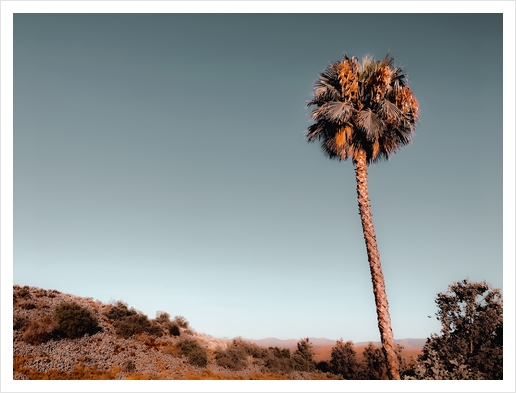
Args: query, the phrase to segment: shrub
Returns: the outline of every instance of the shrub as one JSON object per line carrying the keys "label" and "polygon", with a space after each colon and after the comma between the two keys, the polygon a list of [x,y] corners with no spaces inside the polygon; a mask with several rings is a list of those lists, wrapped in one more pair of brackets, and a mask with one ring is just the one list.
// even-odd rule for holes
{"label": "shrub", "polygon": [[291,356],[290,349],[287,348],[281,349],[276,346],[277,347],[269,347],[267,351],[271,352],[273,355],[274,356],[280,358],[290,358]]}
{"label": "shrub", "polygon": [[201,347],[197,341],[192,339],[186,339],[181,341],[178,345],[183,355],[186,356],[190,364],[199,367],[206,367],[208,362],[207,359],[207,353],[205,348]]}
{"label": "shrub", "polygon": [[289,349],[280,349],[277,347],[270,347],[262,353],[262,358],[264,362],[264,367],[267,371],[272,372],[279,372],[288,373],[294,370],[294,362],[291,356]]}
{"label": "shrub", "polygon": [[19,298],[25,299],[23,298],[29,298],[31,297],[30,292],[30,288],[27,286],[22,287],[16,286],[14,286],[14,300],[15,300]]}
{"label": "shrub", "polygon": [[316,363],[316,370],[318,370],[324,373],[330,373],[331,371],[331,367],[329,362],[324,360]]}
{"label": "shrub", "polygon": [[28,322],[27,318],[17,315],[13,315],[13,330],[22,330],[27,326],[27,322]]}
{"label": "shrub", "polygon": [[173,336],[180,336],[180,329],[178,325],[174,323],[169,323],[168,328],[169,333]]}
{"label": "shrub", "polygon": [[233,340],[230,346],[224,350],[219,349],[215,352],[217,365],[234,370],[240,370],[248,366],[248,356],[252,356],[253,358],[260,359],[266,358],[267,350],[259,347],[258,345],[245,341],[241,337]]}
{"label": "shrub", "polygon": [[142,333],[147,333],[154,336],[161,336],[162,332],[160,326],[151,323],[146,315],[137,313],[137,314],[127,316],[118,321],[116,328],[116,333],[120,336],[124,338],[128,338],[135,334]]}
{"label": "shrub", "polygon": [[121,301],[117,301],[115,304],[110,307],[110,308],[104,315],[109,318],[116,321],[122,320],[123,318],[131,316],[136,315],[138,314],[136,310],[128,308],[126,303],[125,303]]}
{"label": "shrub", "polygon": [[236,347],[241,348],[241,350],[245,351],[246,354],[255,358],[261,358],[266,350],[260,347],[256,344],[246,341],[240,338],[237,338],[233,340],[232,345]]}
{"label": "shrub", "polygon": [[37,308],[36,304],[30,301],[24,301],[18,306],[21,308],[27,310],[35,309]]}
{"label": "shrub", "polygon": [[30,344],[34,345],[38,345],[43,343],[49,340],[53,337],[54,332],[58,325],[51,317],[46,315],[34,319],[29,321],[23,332],[22,336],[22,340]]}
{"label": "shrub", "polygon": [[170,315],[167,313],[162,311],[158,311],[156,319],[153,321],[157,324],[161,325],[170,335],[175,336],[180,336],[180,330],[179,326],[176,321],[172,322],[170,319]]}
{"label": "shrub", "polygon": [[231,369],[237,371],[246,368],[248,364],[247,359],[247,354],[244,348],[237,346],[233,345],[224,350],[216,350],[215,355],[216,362],[219,366]]}
{"label": "shrub", "polygon": [[134,361],[132,360],[128,360],[123,363],[123,370],[126,372],[132,372],[136,371],[136,366]]}
{"label": "shrub", "polygon": [[158,311],[157,313],[156,322],[163,324],[171,323],[170,322],[170,315],[167,313],[162,311]]}
{"label": "shrub", "polygon": [[90,311],[75,303],[72,302],[68,303],[63,303],[56,307],[54,313],[55,319],[58,325],[58,329],[60,333],[64,334],[64,336],[72,339],[81,337],[87,334],[94,334],[101,330],[96,320]]}
{"label": "shrub", "polygon": [[189,322],[182,316],[175,316],[173,322],[181,328],[187,329],[191,328],[189,326]]}

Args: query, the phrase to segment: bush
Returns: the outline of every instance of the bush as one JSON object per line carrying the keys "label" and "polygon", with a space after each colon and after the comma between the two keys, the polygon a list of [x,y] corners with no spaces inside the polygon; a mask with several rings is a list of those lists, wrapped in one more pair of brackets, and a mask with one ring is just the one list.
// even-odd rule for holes
{"label": "bush", "polygon": [[136,370],[136,365],[134,361],[132,360],[128,360],[123,363],[123,367],[122,369],[126,372],[135,372]]}
{"label": "bush", "polygon": [[208,362],[206,349],[200,346],[196,340],[188,339],[184,339],[186,340],[181,341],[178,345],[183,355],[186,356],[190,364],[199,367],[206,367]]}
{"label": "bush", "polygon": [[156,324],[151,323],[145,314],[137,314],[126,316],[119,320],[116,326],[116,334],[124,338],[129,338],[135,334],[142,333],[147,333],[153,336],[162,336],[162,331],[160,326]]}
{"label": "bush", "polygon": [[247,354],[244,348],[237,346],[233,345],[224,350],[216,350],[215,355],[216,362],[219,366],[231,369],[237,371],[246,368],[248,364],[247,359]]}
{"label": "bush", "polygon": [[329,362],[324,360],[316,363],[316,369],[324,373],[331,373],[331,366]]}
{"label": "bush", "polygon": [[36,304],[30,301],[24,301],[18,306],[21,308],[27,310],[35,309],[37,308]]}
{"label": "bush", "polygon": [[13,330],[23,330],[27,325],[28,320],[25,317],[17,315],[13,315]]}
{"label": "bush", "polygon": [[28,286],[20,287],[16,285],[15,287],[14,285],[14,293],[13,300],[16,300],[20,298],[24,299],[27,298],[31,298],[30,292],[30,288]]}
{"label": "bush", "polygon": [[257,359],[262,359],[266,358],[267,350],[259,347],[257,344],[251,343],[240,338],[238,338],[233,340],[230,346],[224,350],[220,349],[215,352],[217,365],[234,370],[240,370],[247,367],[248,363],[247,357],[251,356]]}
{"label": "bush", "polygon": [[180,336],[180,329],[178,325],[174,323],[169,323],[168,328],[169,333],[173,336]]}
{"label": "bush", "polygon": [[49,340],[54,336],[54,332],[58,325],[51,317],[46,315],[34,319],[29,321],[26,327],[24,328],[22,336],[22,340],[30,344],[35,345],[39,345]]}
{"label": "bush", "polygon": [[104,315],[109,318],[113,320],[118,321],[130,316],[137,315],[137,311],[133,309],[129,309],[125,303],[121,301],[119,301],[112,305],[111,307]]}
{"label": "bush", "polygon": [[175,316],[173,322],[181,328],[189,330],[187,329],[191,328],[189,326],[189,322],[182,316]]}
{"label": "bush", "polygon": [[160,323],[161,324],[167,324],[171,322],[170,319],[170,315],[167,313],[162,311],[158,311],[157,313],[156,322]]}
{"label": "bush", "polygon": [[277,347],[270,347],[262,353],[262,358],[264,362],[264,367],[267,371],[272,372],[279,372],[288,373],[294,370],[294,361],[291,357],[290,350],[288,349],[281,349]]}
{"label": "bush", "polygon": [[63,303],[56,307],[54,314],[58,327],[59,332],[65,335],[65,337],[73,339],[81,337],[87,334],[94,334],[101,330],[98,325],[97,321],[90,311],[73,302],[68,303]]}

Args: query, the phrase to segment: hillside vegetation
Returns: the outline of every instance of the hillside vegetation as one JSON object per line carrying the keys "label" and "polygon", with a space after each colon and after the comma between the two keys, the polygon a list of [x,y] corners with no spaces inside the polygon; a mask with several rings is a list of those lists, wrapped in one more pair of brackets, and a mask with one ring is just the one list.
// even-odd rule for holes
{"label": "hillside vegetation", "polygon": [[340,379],[335,375],[317,370],[314,362],[305,359],[305,354],[276,347],[264,348],[241,339],[222,340],[194,331],[183,316],[172,317],[163,311],[155,319],[151,319],[120,301],[112,304],[104,304],[91,298],[82,298],[52,290],[14,285],[13,290],[13,379],[22,379],[196,379]]}
{"label": "hillside vegetation", "polygon": [[[109,304],[56,291],[15,285],[13,291],[13,379],[247,379],[387,379],[387,362],[379,344],[356,345],[351,341],[339,340],[330,345],[326,339],[312,339],[325,345],[315,346],[308,337],[282,345],[275,339],[253,341],[244,339],[222,340],[193,330],[186,318],[161,312],[153,319],[120,301]],[[440,334],[432,334],[421,347],[413,345],[422,341],[412,339],[402,340],[407,349],[398,343],[396,349],[402,379],[503,379],[503,302],[500,290],[492,287],[486,282],[472,282],[467,279],[450,285],[447,292],[438,293],[436,300],[439,310],[436,315],[443,325]]]}

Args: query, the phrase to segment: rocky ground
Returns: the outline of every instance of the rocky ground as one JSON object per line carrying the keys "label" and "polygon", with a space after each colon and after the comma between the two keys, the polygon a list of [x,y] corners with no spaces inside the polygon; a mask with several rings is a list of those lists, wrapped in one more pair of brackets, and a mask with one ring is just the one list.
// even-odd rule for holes
{"label": "rocky ground", "polygon": [[[333,379],[335,376],[318,372],[312,373],[305,372],[271,373],[264,369],[261,363],[249,356],[247,368],[236,371],[221,367],[215,361],[215,350],[226,348],[231,342],[183,328],[179,337],[167,334],[157,337],[144,333],[137,334],[128,338],[123,338],[116,334],[115,323],[104,315],[112,305],[102,303],[91,298],[82,298],[52,290],[46,290],[38,288],[13,286],[13,356],[14,364],[13,379]],[[54,311],[57,306],[66,302],[74,302],[87,309],[96,317],[101,331],[75,339],[50,337],[54,324]],[[192,366],[178,348],[178,343],[186,338],[195,339],[208,353],[208,363],[206,367]],[[42,342],[37,342],[39,337],[43,337]]]}

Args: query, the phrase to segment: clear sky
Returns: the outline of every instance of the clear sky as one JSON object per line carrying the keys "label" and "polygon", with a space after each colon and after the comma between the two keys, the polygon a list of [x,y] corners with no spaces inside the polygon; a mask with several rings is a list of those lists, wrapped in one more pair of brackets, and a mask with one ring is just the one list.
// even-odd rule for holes
{"label": "clear sky", "polygon": [[14,203],[13,282],[106,301],[121,300],[153,318],[158,310],[185,317],[195,330],[219,337],[278,338],[322,337],[357,341],[379,341],[372,287],[356,198],[353,162],[328,161],[317,144],[306,143],[303,132],[311,123],[306,107],[316,78],[329,62],[340,60],[344,52],[361,59],[366,53],[382,59],[388,51],[406,69],[411,87],[420,104],[420,122],[412,143],[387,161],[369,166],[369,187],[373,218],[385,277],[395,338],[424,338],[440,331],[434,298],[452,282],[467,278],[503,288],[503,95],[503,43],[502,14],[14,14],[14,96]]}

